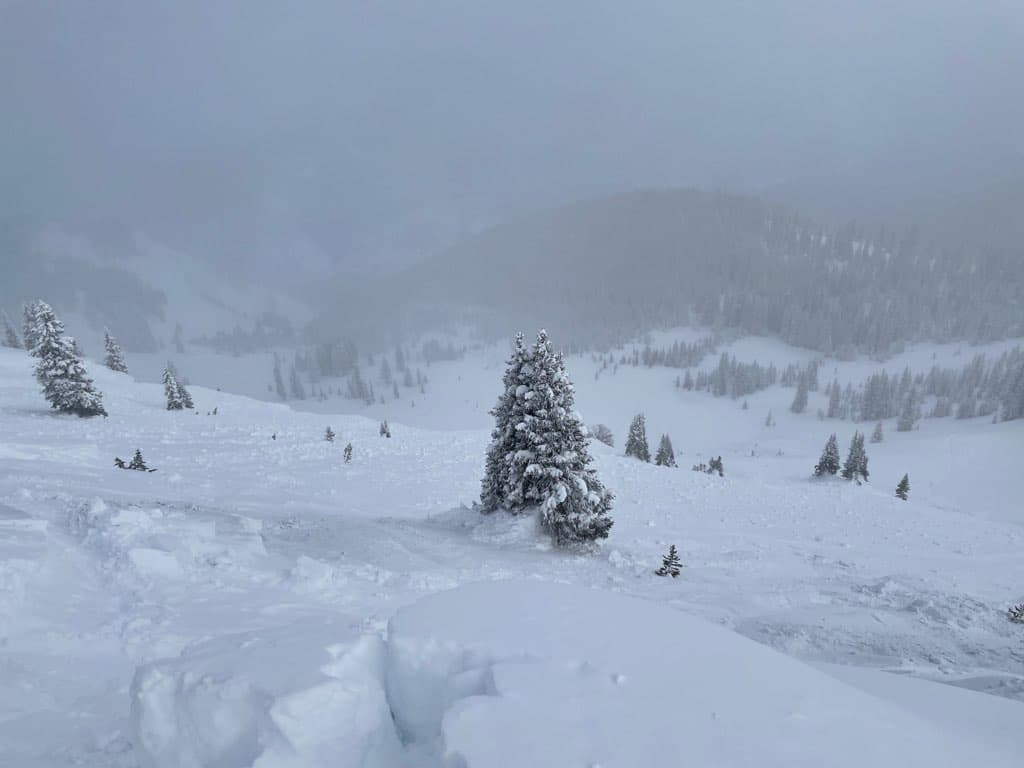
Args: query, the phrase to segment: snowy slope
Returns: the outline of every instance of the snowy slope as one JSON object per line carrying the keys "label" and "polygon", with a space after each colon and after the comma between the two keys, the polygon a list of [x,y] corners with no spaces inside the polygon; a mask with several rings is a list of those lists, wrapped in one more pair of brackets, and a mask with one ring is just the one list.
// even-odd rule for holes
{"label": "snowy slope", "polygon": [[[697,621],[720,624],[798,660],[888,669],[1003,694],[990,718],[1024,727],[1024,690],[1020,628],[1005,621],[1005,607],[1024,598],[1024,526],[944,491],[948,440],[971,447],[971,462],[1021,455],[1022,424],[943,423],[922,428],[870,448],[879,487],[810,482],[807,477],[830,425],[784,413],[791,390],[761,392],[745,412],[735,402],[675,391],[662,372],[624,370],[590,388],[586,360],[570,360],[587,421],[609,421],[620,435],[633,410],[646,409],[650,431],[671,430],[682,464],[711,451],[725,455],[726,478],[642,465],[595,445],[597,469],[617,497],[612,536],[591,556],[553,551],[530,519],[482,518],[466,507],[477,495],[487,429],[421,428],[390,412],[393,439],[380,438],[372,418],[307,413],[210,389],[193,389],[198,415],[164,411],[161,387],[91,366],[111,417],[85,421],[51,415],[38,393],[24,352],[0,352],[0,765],[374,765],[439,765],[441,750],[384,728],[396,704],[386,687],[391,648],[380,635],[397,611],[441,590],[494,579],[597,587],[576,618],[613,624],[617,611],[642,616],[622,643],[638,643],[664,626],[725,654],[706,661],[726,667],[733,652],[764,668],[766,691],[779,693],[777,674],[795,663]],[[891,703],[921,739],[943,730],[953,756],[960,748],[994,766],[1014,753],[1010,727],[990,734],[982,751],[970,715],[979,694],[944,685],[941,698],[903,687],[935,684],[889,675],[884,686],[832,687],[798,664],[799,678],[828,689],[827,701],[869,732]],[[411,610],[391,625],[416,634],[451,631],[451,642],[477,642],[473,626],[426,626]],[[470,368],[465,360],[450,376],[493,394],[501,368]],[[651,575],[670,542],[678,546],[687,567],[676,581]],[[157,473],[117,471],[112,460],[140,448]],[[894,500],[890,488],[914,455],[911,502]],[[1020,479],[1009,472],[985,491],[1002,504]],[[588,681],[552,676],[552,690],[578,696]],[[438,420],[460,408],[438,389]],[[765,406],[774,407],[780,426],[762,435]],[[497,626],[487,615],[474,597],[463,612]],[[570,661],[555,647],[541,669]],[[626,607],[611,592],[645,599],[641,607]],[[339,435],[333,445],[320,439],[328,422]],[[676,706],[697,707],[684,685]],[[772,714],[751,704],[750,723]],[[352,441],[353,463],[342,462],[342,447]],[[514,690],[538,690],[517,677]],[[590,664],[612,664],[594,650]],[[961,731],[933,725],[960,720]],[[428,413],[425,401],[404,413]]]}

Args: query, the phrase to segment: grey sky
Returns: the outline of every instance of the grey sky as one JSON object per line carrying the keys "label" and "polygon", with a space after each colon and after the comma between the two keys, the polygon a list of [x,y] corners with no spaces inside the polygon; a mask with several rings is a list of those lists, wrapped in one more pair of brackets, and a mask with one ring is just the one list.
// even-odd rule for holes
{"label": "grey sky", "polygon": [[1018,2],[901,1],[663,2],[434,0],[430,2],[95,2],[0,0],[0,160],[4,216],[33,223],[57,220],[98,231],[139,228],[167,240],[233,261],[272,258],[281,242],[308,239],[345,264],[404,258],[507,210],[636,186],[697,183],[748,186],[903,162],[940,167],[1024,150],[1024,5]]}

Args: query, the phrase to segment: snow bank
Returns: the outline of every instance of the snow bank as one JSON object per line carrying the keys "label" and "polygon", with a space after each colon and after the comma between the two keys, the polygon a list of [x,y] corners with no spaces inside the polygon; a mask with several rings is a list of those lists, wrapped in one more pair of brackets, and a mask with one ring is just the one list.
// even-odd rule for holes
{"label": "snow bank", "polygon": [[[446,764],[478,768],[505,766],[630,766],[649,765],[728,766],[961,766],[969,764],[973,746],[908,711],[726,630],[656,604],[616,594],[551,583],[494,582],[467,586],[426,598],[398,612],[388,626],[387,691],[396,723],[406,742],[437,742]],[[1017,720],[1024,727],[1024,707]],[[970,721],[960,724],[970,734]]]}
{"label": "snow bank", "polygon": [[145,665],[136,672],[131,691],[131,721],[134,742],[141,764],[147,768],[276,768],[330,765],[337,768],[374,768],[397,765],[400,748],[382,686],[383,641],[377,636],[358,637],[344,622],[309,621],[270,631],[232,635],[197,645],[175,659]]}

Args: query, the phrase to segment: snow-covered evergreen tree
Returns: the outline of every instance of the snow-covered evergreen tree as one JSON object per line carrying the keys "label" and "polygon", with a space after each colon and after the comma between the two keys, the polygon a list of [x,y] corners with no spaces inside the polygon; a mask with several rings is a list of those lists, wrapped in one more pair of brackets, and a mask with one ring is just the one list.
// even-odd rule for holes
{"label": "snow-covered evergreen tree", "polygon": [[344,462],[348,463],[351,461],[353,449],[351,442],[347,443],[343,451]]}
{"label": "snow-covered evergreen tree", "polygon": [[910,488],[909,479],[909,475],[905,474],[897,486],[895,494],[899,499],[906,501],[908,498]]}
{"label": "snow-covered evergreen tree", "polygon": [[335,434],[330,425],[328,425],[325,431],[324,436],[325,441],[333,443],[335,438]]}
{"label": "snow-covered evergreen tree", "polygon": [[868,458],[864,446],[864,437],[858,430],[852,438],[847,456],[842,469],[842,477],[848,480],[867,481],[869,476],[868,469]]}
{"label": "snow-covered evergreen tree", "polygon": [[840,468],[840,458],[836,434],[833,433],[829,438],[824,449],[820,459],[814,470],[815,476],[836,475]]}
{"label": "snow-covered evergreen tree", "polygon": [[119,372],[127,372],[127,368],[122,349],[112,335],[110,334],[109,329],[105,329],[105,349],[106,353],[104,363],[111,370]]}
{"label": "snow-covered evergreen tree", "polygon": [[17,333],[9,317],[5,311],[0,310],[0,318],[4,327],[3,332],[2,346],[15,349],[22,348],[21,342],[18,337]]}
{"label": "snow-covered evergreen tree", "polygon": [[841,392],[838,380],[835,380],[829,390],[829,400],[827,412],[826,414],[827,418],[838,418],[840,414],[840,398]]}
{"label": "snow-covered evergreen tree", "polygon": [[907,395],[900,413],[896,428],[898,432],[908,432],[913,430],[917,420],[917,406],[915,394],[912,389]]}
{"label": "snow-covered evergreen tree", "polygon": [[[533,348],[526,352],[519,337],[505,378],[508,385],[518,380],[514,387],[506,386],[506,393],[513,397],[499,403],[495,413],[509,416],[507,423],[515,435],[509,447],[503,441],[506,435],[496,414],[495,442],[499,445],[494,456],[507,462],[507,476],[497,493],[499,506],[514,512],[539,506],[541,524],[559,546],[605,538],[612,525],[610,514],[612,495],[601,483],[592,467],[583,422],[574,409],[574,390],[565,370],[563,356],[554,352],[545,331],[540,331]],[[488,474],[491,480],[502,471],[492,473],[490,451],[488,457]],[[488,493],[490,482],[485,480],[484,491]],[[521,349],[522,365],[516,363]],[[514,448],[502,454],[503,447]]]}
{"label": "snow-covered evergreen tree", "polygon": [[870,442],[875,444],[883,442],[884,437],[883,432],[883,425],[881,421],[878,421],[875,426],[870,439]]}
{"label": "snow-covered evergreen tree", "polygon": [[75,354],[73,340],[65,336],[63,325],[49,305],[36,301],[32,334],[35,344],[33,352],[39,359],[35,369],[35,374],[51,407],[60,412],[73,414],[82,417],[107,415],[102,403],[102,394],[94,388],[93,382],[88,376],[79,356]]}
{"label": "snow-covered evergreen tree", "polygon": [[274,356],[273,375],[273,384],[275,393],[281,401],[288,399],[281,368],[279,355],[275,352]]}
{"label": "snow-covered evergreen tree", "polygon": [[485,512],[493,511],[503,505],[508,481],[511,456],[517,451],[527,449],[525,437],[516,427],[523,419],[525,405],[523,401],[529,379],[528,356],[522,332],[516,334],[512,352],[507,362],[503,382],[503,389],[495,406],[490,411],[496,422],[491,434],[491,443],[486,454],[484,478],[482,482],[481,505]]}
{"label": "snow-covered evergreen tree", "polygon": [[663,558],[662,565],[654,572],[659,576],[672,576],[674,579],[680,575],[681,562],[675,545],[671,544],[668,552]]}
{"label": "snow-covered evergreen tree", "polygon": [[293,365],[290,372],[290,394],[295,399],[302,400],[306,400],[306,392],[295,365]]}
{"label": "snow-covered evergreen tree", "polygon": [[[41,300],[37,299],[23,306],[23,331],[22,335],[25,348],[31,355],[37,356],[36,349],[39,341],[38,316],[44,307],[50,307]],[[60,328],[62,334],[63,332],[63,326],[61,323]]]}
{"label": "snow-covered evergreen tree", "polygon": [[797,389],[792,403],[790,407],[791,412],[798,414],[803,413],[806,409],[808,401],[808,385],[806,377],[802,375],[799,379],[797,385]]}
{"label": "snow-covered evergreen tree", "polygon": [[1007,614],[1009,620],[1014,623],[1024,624],[1024,603],[1022,603],[1009,608]]}
{"label": "snow-covered evergreen tree", "polygon": [[646,462],[650,462],[650,452],[646,432],[645,418],[643,414],[637,414],[632,421],[630,426],[625,448],[625,455],[634,457]]}
{"label": "snow-covered evergreen tree", "polygon": [[164,370],[162,377],[162,382],[164,386],[167,410],[181,410],[186,408],[181,396],[181,388],[176,377],[172,364],[168,363]]}
{"label": "snow-covered evergreen tree", "polygon": [[660,439],[659,445],[655,455],[655,464],[658,466],[671,467],[677,467],[672,444],[668,434],[663,434]]}

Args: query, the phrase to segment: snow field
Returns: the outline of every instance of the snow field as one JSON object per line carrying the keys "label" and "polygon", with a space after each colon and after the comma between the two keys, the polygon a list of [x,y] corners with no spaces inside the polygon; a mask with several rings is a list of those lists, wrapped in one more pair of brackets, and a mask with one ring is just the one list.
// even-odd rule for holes
{"label": "snow field", "polygon": [[[592,445],[599,476],[616,493],[612,536],[591,554],[554,551],[532,518],[485,517],[466,507],[478,494],[487,430],[423,429],[388,413],[393,439],[380,438],[373,418],[307,413],[195,386],[198,415],[164,411],[162,389],[89,364],[111,417],[86,420],[51,415],[37,390],[24,352],[0,350],[0,764],[24,766],[305,765],[491,765],[514,750],[493,719],[515,718],[527,734],[560,727],[560,739],[531,745],[561,764],[623,765],[617,742],[642,751],[641,737],[620,723],[650,722],[667,750],[691,717],[702,728],[688,740],[698,760],[742,760],[741,733],[757,724],[778,760],[789,754],[783,734],[831,733],[825,712],[846,712],[850,740],[860,727],[887,745],[882,720],[901,724],[911,745],[924,738],[978,764],[1001,765],[1024,721],[1024,665],[1020,629],[1005,620],[1005,607],[1024,598],[1024,529],[1012,503],[1023,479],[1011,468],[1024,440],[1021,423],[924,422],[920,431],[871,445],[872,483],[861,487],[807,477],[830,430],[839,430],[842,451],[854,427],[786,413],[792,390],[769,390],[751,398],[751,406],[673,390],[668,369],[626,369],[593,382],[582,359],[568,361],[587,423],[606,421],[616,433],[618,448]],[[619,456],[628,419],[641,408],[647,413],[649,438],[670,431],[681,469],[656,468]],[[445,370],[489,407],[502,372],[464,361]],[[471,392],[438,388],[436,398],[409,409],[441,424]],[[817,664],[856,665],[863,674],[842,687],[787,656]],[[680,579],[657,579],[651,573],[674,542],[685,565]],[[113,459],[139,447],[156,474],[114,470]],[[709,453],[724,455],[726,478],[690,472],[688,466]],[[739,693],[732,663],[757,668],[761,694]],[[894,482],[910,468],[911,501],[893,499]],[[873,667],[942,680],[958,687],[871,671]],[[820,698],[800,702],[790,677]],[[916,765],[897,743],[873,765],[897,755]],[[803,732],[794,713],[819,712]],[[697,659],[723,682],[698,677]],[[339,435],[332,445],[321,440],[328,422]],[[351,465],[340,458],[347,441],[355,446]],[[768,406],[780,425],[762,428]],[[574,632],[609,638],[603,647]],[[709,701],[720,719],[710,731]]]}

